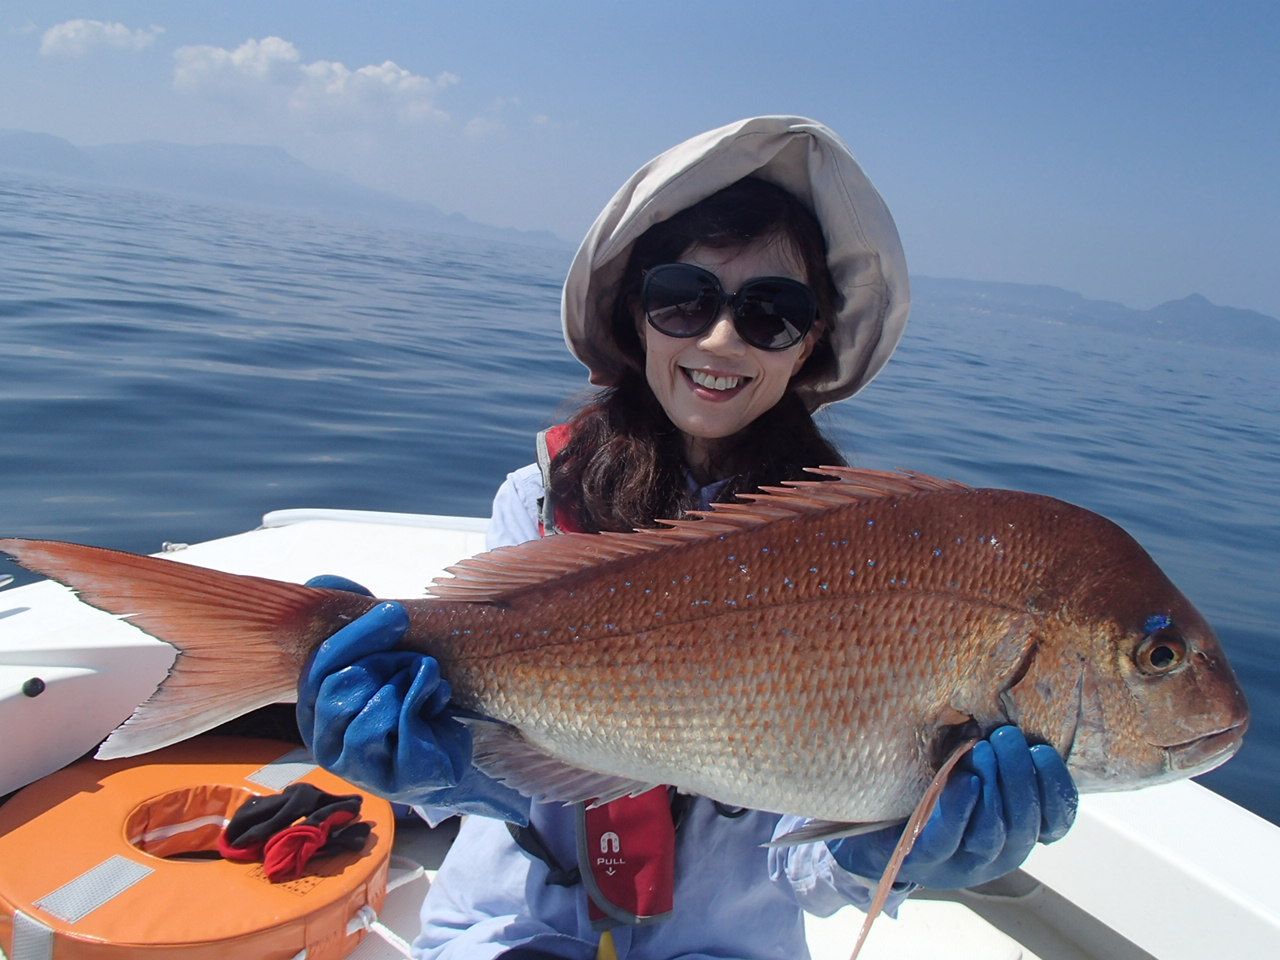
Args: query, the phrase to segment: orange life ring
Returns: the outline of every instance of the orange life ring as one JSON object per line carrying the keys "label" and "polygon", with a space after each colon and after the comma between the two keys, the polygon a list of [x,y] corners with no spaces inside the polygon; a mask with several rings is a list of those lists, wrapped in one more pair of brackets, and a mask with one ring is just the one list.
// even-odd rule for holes
{"label": "orange life ring", "polygon": [[234,862],[207,856],[229,818],[249,796],[273,794],[301,779],[331,794],[362,792],[313,764],[298,748],[288,743],[232,737],[202,737],[147,755],[118,761],[83,760],[28,786],[0,807],[0,941],[9,960],[123,960],[140,956],[160,960],[226,960],[227,956],[275,960],[336,960],[350,953],[364,934],[350,922],[365,907],[382,908],[395,821],[388,802],[365,793],[360,817],[374,825],[365,849],[310,861],[304,877],[284,883],[269,883],[260,863]]}

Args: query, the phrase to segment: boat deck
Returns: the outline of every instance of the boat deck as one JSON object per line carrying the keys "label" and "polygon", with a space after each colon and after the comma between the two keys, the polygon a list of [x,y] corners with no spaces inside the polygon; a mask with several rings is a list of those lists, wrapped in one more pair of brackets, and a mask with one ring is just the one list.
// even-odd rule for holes
{"label": "boat deck", "polygon": [[[1082,960],[1086,958],[1187,960],[1224,955],[1247,958],[1280,956],[1280,886],[1273,877],[1280,858],[1280,829],[1188,780],[1133,793],[1083,797],[1077,823],[1065,841],[1036,849],[1021,871],[977,890],[939,895],[921,891],[904,904],[897,919],[878,922],[862,955],[867,960],[935,958],[943,952],[951,960]],[[26,736],[7,737],[0,766],[0,796],[43,776],[90,751],[165,676],[173,650],[117,619],[88,608],[55,584],[43,582],[0,591],[0,730],[28,732]],[[421,597],[424,585],[451,563],[484,549],[484,519],[295,509],[268,514],[258,530],[189,546],[170,546],[165,555],[179,561],[298,582],[320,573],[339,573],[367,585],[377,596]],[[452,834],[408,823],[396,847],[425,865],[429,872],[391,892],[384,913],[387,924],[409,939],[417,928],[417,909]],[[807,917],[811,952],[819,960],[848,957],[862,917],[851,907],[829,918]],[[353,955],[360,960],[400,956],[382,941],[370,936]],[[37,675],[46,683],[36,698],[22,694],[23,684]]]}

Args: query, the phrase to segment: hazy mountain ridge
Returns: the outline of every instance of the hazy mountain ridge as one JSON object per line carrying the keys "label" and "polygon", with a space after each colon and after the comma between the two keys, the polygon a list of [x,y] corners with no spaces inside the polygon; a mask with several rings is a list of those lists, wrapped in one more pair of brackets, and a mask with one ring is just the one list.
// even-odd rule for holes
{"label": "hazy mountain ridge", "polygon": [[1077,293],[1051,286],[916,276],[912,277],[913,312],[945,311],[952,317],[970,316],[1059,323],[1101,328],[1115,332],[1164,340],[1280,352],[1280,319],[1252,310],[1216,305],[1198,293],[1142,311],[1111,301],[1089,299]]}
{"label": "hazy mountain ridge", "polygon": [[[513,230],[483,225],[424,203],[415,203],[364,187],[341,175],[317,171],[280,148],[242,145],[189,146],[155,141],[80,148],[55,135],[0,129],[0,167],[317,213],[370,219],[423,230],[562,248],[569,245],[550,233]],[[1280,320],[1255,311],[1216,305],[1197,293],[1142,311],[1109,301],[1095,300],[1054,286],[916,276],[912,277],[913,307],[918,316],[940,309],[955,317],[969,316],[1071,324],[1166,340],[1280,352]]]}
{"label": "hazy mountain ridge", "polygon": [[80,147],[60,137],[27,131],[0,130],[0,167],[56,175],[109,184],[136,187],[321,214],[341,215],[411,226],[423,230],[556,247],[568,245],[548,231],[521,231],[478,223],[458,214],[449,214],[428,203],[410,201],[360,185],[342,175],[316,170],[278,147],[225,144],[194,146],[155,141]]}

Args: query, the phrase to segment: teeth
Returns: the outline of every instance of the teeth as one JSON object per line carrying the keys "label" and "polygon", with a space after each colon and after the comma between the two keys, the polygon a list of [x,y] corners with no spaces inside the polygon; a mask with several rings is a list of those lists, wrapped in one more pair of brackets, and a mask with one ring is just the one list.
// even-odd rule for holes
{"label": "teeth", "polygon": [[738,376],[722,377],[714,377],[699,370],[689,370],[690,377],[698,385],[708,389],[719,390],[727,390],[737,388],[744,378]]}

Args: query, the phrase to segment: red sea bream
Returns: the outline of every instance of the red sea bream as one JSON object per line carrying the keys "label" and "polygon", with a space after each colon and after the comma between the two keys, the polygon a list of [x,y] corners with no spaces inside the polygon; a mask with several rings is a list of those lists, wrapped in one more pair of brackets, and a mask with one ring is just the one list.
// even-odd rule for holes
{"label": "red sea bream", "polygon": [[[630,534],[564,535],[471,557],[430,588],[436,599],[407,600],[412,625],[404,644],[437,657],[457,705],[496,722],[475,721],[476,764],[535,796],[565,801],[616,796],[662,782],[730,804],[842,823],[900,819],[909,815],[952,745],[1010,722],[1062,752],[1081,791],[1126,789],[1197,774],[1226,761],[1238,747],[1249,717],[1244,697],[1212,629],[1135,541],[1115,524],[1086,510],[1040,495],[962,486],[921,476],[831,468],[836,481],[790,485],[661,529]],[[254,707],[291,698],[302,664],[316,644],[378,601],[95,548],[36,541],[2,540],[0,549],[180,650],[168,680],[102,746],[99,756],[128,756],[184,739]]]}

